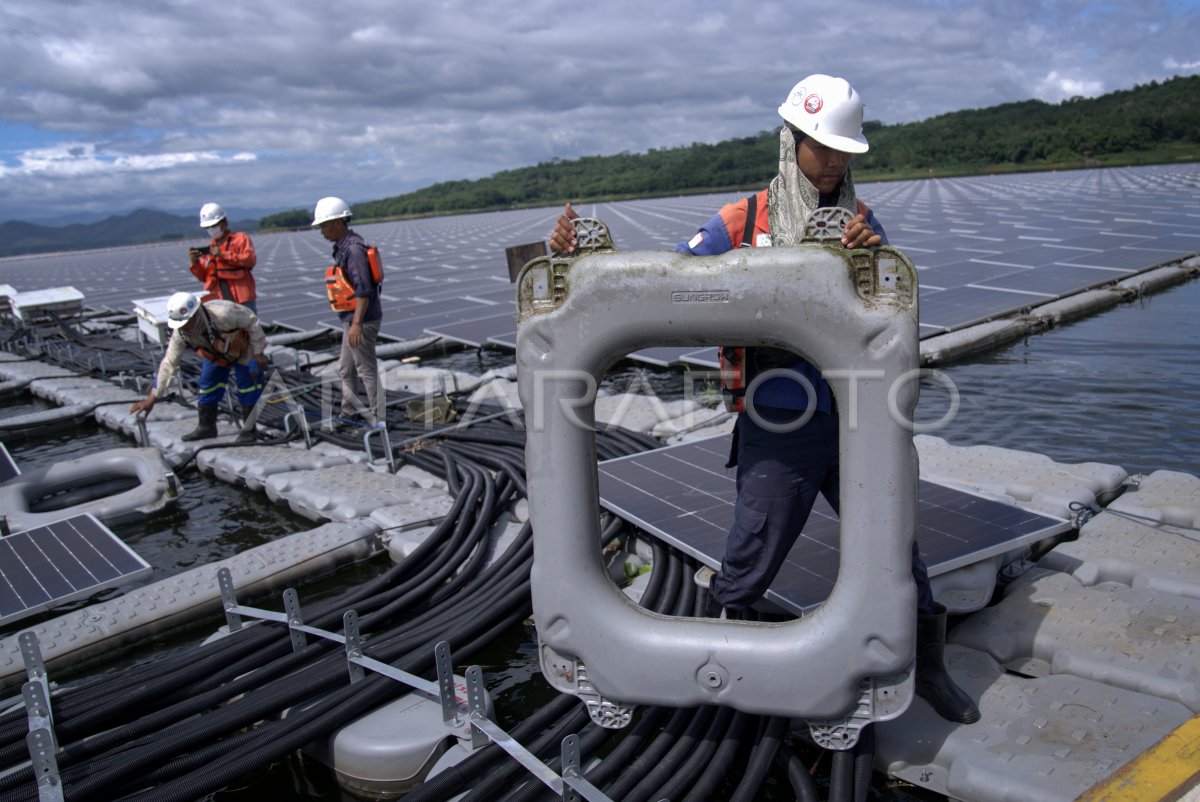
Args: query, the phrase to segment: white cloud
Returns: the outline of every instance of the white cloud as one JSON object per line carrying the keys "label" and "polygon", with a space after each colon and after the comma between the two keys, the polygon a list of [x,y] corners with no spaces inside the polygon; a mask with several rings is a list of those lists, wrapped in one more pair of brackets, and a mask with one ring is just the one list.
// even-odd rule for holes
{"label": "white cloud", "polygon": [[41,179],[68,178],[102,174],[160,171],[183,165],[215,165],[225,162],[247,162],[257,160],[257,155],[250,153],[239,153],[226,157],[212,151],[196,152],[141,154],[121,154],[103,151],[91,142],[63,142],[50,147],[26,150],[16,155],[17,167],[0,166],[0,178],[8,179],[25,178]]}
{"label": "white cloud", "polygon": [[1086,97],[1093,97],[1104,93],[1105,87],[1101,81],[1068,78],[1053,70],[1037,84],[1037,98],[1056,103],[1066,99],[1079,96]]}
{"label": "white cloud", "polygon": [[1163,62],[1163,67],[1167,70],[1172,72],[1187,73],[1193,72],[1200,69],[1200,60],[1195,60],[1181,63],[1172,57],[1168,57]]}
{"label": "white cloud", "polygon": [[[781,0],[661,0],[653,4],[624,0],[584,5],[532,0],[516,5],[457,1],[365,0],[334,13],[317,0],[223,6],[220,26],[195,2],[135,3],[113,0],[6,0],[0,11],[0,153],[12,154],[0,172],[0,221],[16,216],[54,216],[81,208],[188,207],[214,183],[249,207],[290,209],[332,192],[358,200],[385,197],[443,180],[471,178],[552,159],[666,147],[752,134],[776,125],[775,107],[793,83],[812,71],[845,75],[864,96],[868,118],[894,123],[1036,97],[1053,101],[1122,88],[1197,70],[1195,59],[1163,58],[1165,53],[1193,53],[1200,28],[1197,9],[1168,0],[1147,0],[1135,6],[1086,0],[1049,4],[1034,0],[968,5],[946,0],[815,0],[799,5]],[[58,146],[51,154],[4,141],[4,122],[23,124],[75,143],[77,154]]]}

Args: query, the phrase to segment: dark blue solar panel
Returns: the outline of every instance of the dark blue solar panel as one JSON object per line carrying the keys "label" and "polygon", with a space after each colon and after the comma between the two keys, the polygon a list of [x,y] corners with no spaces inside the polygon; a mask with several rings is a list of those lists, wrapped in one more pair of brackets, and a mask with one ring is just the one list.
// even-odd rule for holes
{"label": "dark blue solar panel", "polygon": [[987,289],[973,286],[958,286],[935,292],[926,292],[923,288],[920,293],[919,312],[922,325],[940,327],[946,331],[990,319],[999,315],[998,309],[1009,311],[1026,307],[1048,300],[1018,293]]}
{"label": "dark blue solar panel", "polygon": [[1019,275],[1009,274],[979,282],[983,287],[1041,293],[1050,296],[1062,296],[1079,290],[1117,281],[1129,275],[1126,271],[1058,264],[1031,269]]}
{"label": "dark blue solar panel", "polygon": [[123,543],[106,527],[90,515],[74,517],[0,538],[0,624],[16,620],[139,578],[151,570],[150,566]]}
{"label": "dark blue solar panel", "polygon": [[[726,469],[731,439],[728,434],[603,462],[598,466],[601,505],[711,567],[718,568],[732,521],[736,492],[733,469]],[[1068,529],[1068,524],[1011,506],[922,480],[919,484],[917,541],[932,577]],[[840,525],[831,507],[821,497],[766,597],[797,614],[821,604],[831,591],[838,572]]]}
{"label": "dark blue solar panel", "polygon": [[1059,264],[1081,265],[1095,267],[1123,269],[1132,272],[1156,265],[1164,261],[1160,252],[1146,250],[1134,247],[1126,247],[1104,251],[1087,253],[1058,260]]}
{"label": "dark blue solar panel", "polygon": [[516,314],[511,307],[496,307],[505,310],[489,317],[432,326],[425,329],[426,333],[439,336],[468,346],[477,348],[489,343],[489,338],[510,333],[515,339],[516,325]]}
{"label": "dark blue solar panel", "polygon": [[991,264],[982,263],[968,260],[942,266],[920,270],[918,275],[919,285],[922,289],[947,289],[975,283],[981,283],[998,276],[1022,273],[1024,269],[1016,266]]}
{"label": "dark blue solar panel", "polygon": [[[1200,164],[1150,167],[859,184],[859,192],[876,213],[895,246],[907,252],[920,271],[921,283],[944,290],[943,294],[922,293],[921,334],[927,335],[1018,311],[1039,299],[1035,296],[973,290],[966,285],[982,283],[1054,297],[1092,285],[1088,272],[1022,273],[1021,269],[1042,269],[1053,264],[1137,271],[1200,252],[1200,221],[1194,202],[1200,185]],[[513,296],[504,251],[508,244],[530,242],[547,236],[559,211],[558,207],[359,225],[354,228],[381,251],[387,270],[382,336],[386,339],[421,339],[427,331],[496,315],[486,301],[512,306]],[[185,268],[188,242],[14,258],[0,261],[0,281],[22,291],[72,285],[84,293],[87,306],[131,311],[130,299],[169,295],[176,290],[200,288]],[[330,245],[316,232],[252,233],[258,257],[255,269],[261,319],[303,330],[340,326],[324,298],[323,272],[330,261]],[[578,205],[580,213],[606,220],[620,249],[669,249],[688,238],[724,204],[759,188],[747,187],[743,193]],[[515,346],[510,328],[490,333],[472,329],[471,340]],[[1084,282],[1072,288],[1071,275]]]}

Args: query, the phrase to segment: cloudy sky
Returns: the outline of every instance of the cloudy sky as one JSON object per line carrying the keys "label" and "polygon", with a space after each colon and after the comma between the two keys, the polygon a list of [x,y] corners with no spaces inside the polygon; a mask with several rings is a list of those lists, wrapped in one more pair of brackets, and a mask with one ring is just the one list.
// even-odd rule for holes
{"label": "cloudy sky", "polygon": [[354,201],[387,197],[444,180],[474,178],[547,160],[709,142],[756,133],[776,125],[776,108],[794,82],[813,71],[847,77],[867,102],[867,117],[890,124],[1034,97],[1055,103],[1200,71],[1200,0],[1008,0],[994,3],[948,0],[721,0],[612,0],[608,2],[414,0],[206,2],[169,0],[4,0],[0,19],[0,218],[47,222],[126,213],[141,206],[191,212],[210,199],[254,213],[309,206],[328,193]]}

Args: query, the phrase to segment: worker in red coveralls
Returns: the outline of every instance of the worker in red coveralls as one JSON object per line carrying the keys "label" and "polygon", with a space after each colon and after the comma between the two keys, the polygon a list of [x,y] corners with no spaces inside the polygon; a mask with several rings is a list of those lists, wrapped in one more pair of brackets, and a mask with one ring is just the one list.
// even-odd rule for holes
{"label": "worker in red coveralls", "polygon": [[226,215],[221,206],[211,202],[203,205],[200,211],[200,225],[212,240],[207,248],[193,248],[189,249],[190,263],[189,268],[193,275],[203,283],[208,299],[214,298],[239,303],[257,314],[256,299],[256,286],[252,271],[256,263],[256,256],[251,239],[246,233],[229,231]]}

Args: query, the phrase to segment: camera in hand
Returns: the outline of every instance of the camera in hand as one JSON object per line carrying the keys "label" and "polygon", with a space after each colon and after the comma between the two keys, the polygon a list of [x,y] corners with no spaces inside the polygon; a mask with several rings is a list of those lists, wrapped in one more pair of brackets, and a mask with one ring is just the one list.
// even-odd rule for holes
{"label": "camera in hand", "polygon": [[205,245],[203,246],[189,247],[189,257],[199,257],[211,254],[212,250],[210,245]]}

